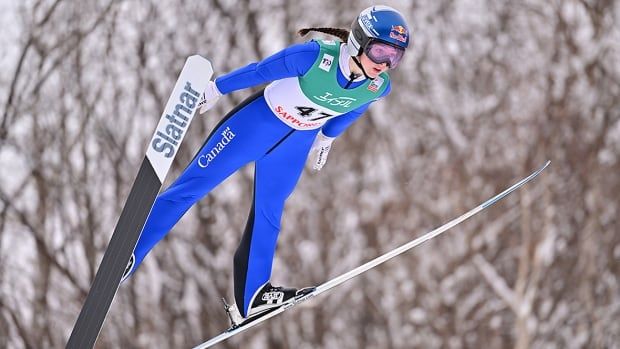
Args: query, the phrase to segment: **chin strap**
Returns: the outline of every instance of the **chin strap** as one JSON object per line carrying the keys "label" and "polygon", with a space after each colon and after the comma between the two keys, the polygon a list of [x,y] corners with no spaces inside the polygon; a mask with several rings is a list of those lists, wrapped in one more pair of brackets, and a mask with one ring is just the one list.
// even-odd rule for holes
{"label": "chin strap", "polygon": [[357,66],[362,70],[363,74],[367,79],[374,80],[374,79],[367,75],[364,68],[357,58],[358,57],[351,56],[351,57]]}

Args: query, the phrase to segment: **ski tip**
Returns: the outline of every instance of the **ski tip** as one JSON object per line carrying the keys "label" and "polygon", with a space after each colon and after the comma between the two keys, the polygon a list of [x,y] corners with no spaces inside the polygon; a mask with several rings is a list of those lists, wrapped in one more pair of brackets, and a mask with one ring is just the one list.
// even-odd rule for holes
{"label": "ski tip", "polygon": [[547,160],[541,168],[534,173],[534,175],[537,175],[543,171],[550,165],[551,161],[549,160]]}
{"label": "ski tip", "polygon": [[186,61],[189,63],[190,62],[196,62],[193,64],[200,64],[205,65],[205,66],[211,73],[209,74],[213,74],[213,70],[211,61],[204,57],[198,54],[196,54],[188,57]]}
{"label": "ski tip", "polygon": [[547,168],[550,164],[550,160],[547,160],[543,166],[536,170],[528,176],[524,178],[499,194],[488,200],[479,206],[482,209],[487,208],[516,190],[524,185],[529,182],[536,177]]}

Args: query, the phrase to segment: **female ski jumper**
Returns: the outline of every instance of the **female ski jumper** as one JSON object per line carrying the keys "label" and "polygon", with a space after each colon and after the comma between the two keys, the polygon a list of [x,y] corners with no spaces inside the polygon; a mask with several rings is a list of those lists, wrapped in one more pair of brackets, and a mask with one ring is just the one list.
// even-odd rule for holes
{"label": "female ski jumper", "polygon": [[236,303],[241,313],[245,317],[256,292],[269,282],[284,204],[297,183],[314,140],[320,130],[326,137],[337,137],[365,111],[372,102],[388,94],[390,90],[389,76],[383,73],[373,80],[362,77],[351,81],[346,45],[338,41],[311,41],[306,43],[293,45],[259,62],[250,64],[216,79],[215,85],[222,94],[270,82],[265,89],[248,98],[225,116],[181,175],[170,187],[158,196],[135,250],[133,272],[153,246],[164,237],[191,206],[237,170],[252,160],[255,164],[253,203],[244,233],[234,257],[234,292]]}

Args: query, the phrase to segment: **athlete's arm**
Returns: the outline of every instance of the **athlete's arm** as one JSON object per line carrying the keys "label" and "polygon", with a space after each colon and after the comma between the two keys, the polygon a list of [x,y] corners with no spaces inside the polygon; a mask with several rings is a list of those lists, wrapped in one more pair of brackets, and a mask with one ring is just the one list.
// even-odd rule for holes
{"label": "athlete's arm", "polygon": [[318,43],[314,41],[310,41],[305,43],[292,45],[268,57],[261,61],[252,63],[248,65],[218,77],[215,81],[217,87],[220,93],[224,94],[281,79],[289,77],[302,76],[311,68],[319,53],[320,48]]}

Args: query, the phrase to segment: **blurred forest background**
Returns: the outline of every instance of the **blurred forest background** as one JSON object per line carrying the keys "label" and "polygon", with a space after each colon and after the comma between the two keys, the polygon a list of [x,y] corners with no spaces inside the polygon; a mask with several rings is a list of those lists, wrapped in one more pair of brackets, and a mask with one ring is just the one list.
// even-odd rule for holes
{"label": "blurred forest background", "polygon": [[[463,0],[385,1],[405,14],[412,30],[412,45],[399,69],[393,72],[393,91],[334,143],[327,165],[318,175],[307,170],[286,207],[273,278],[275,284],[304,286],[323,282],[460,215],[551,159],[551,167],[530,185],[462,225],[311,302],[305,309],[294,309],[219,346],[231,348],[620,348],[620,22],[620,2],[612,0]],[[197,52],[213,61],[216,76],[263,58],[291,44],[309,39],[296,36],[297,29],[310,26],[347,27],[369,1],[181,0],[0,0],[0,348],[63,348],[69,336],[161,112],[186,57]],[[219,298],[232,298],[232,258],[250,209],[253,168],[250,164],[194,207],[145,261],[138,273],[120,288],[98,341],[97,348],[181,348],[196,345],[229,325]],[[244,89],[224,97],[212,112],[196,118],[167,181],[176,177],[223,115],[253,91]]]}

